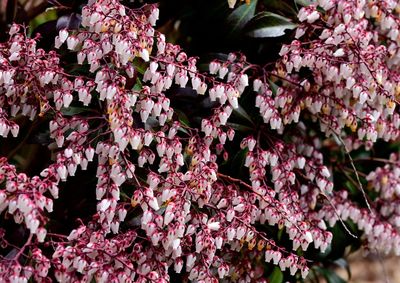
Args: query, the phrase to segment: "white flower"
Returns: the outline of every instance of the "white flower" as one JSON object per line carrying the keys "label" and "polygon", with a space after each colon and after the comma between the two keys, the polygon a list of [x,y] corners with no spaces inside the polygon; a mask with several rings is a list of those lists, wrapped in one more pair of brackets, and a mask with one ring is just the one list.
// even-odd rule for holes
{"label": "white flower", "polygon": [[62,44],[63,43],[67,40],[69,34],[67,30],[65,29],[61,29],[59,32],[59,40]]}
{"label": "white flower", "polygon": [[318,11],[314,11],[307,16],[307,21],[308,23],[312,23],[316,21],[318,18],[319,20],[320,15]]}
{"label": "white flower", "polygon": [[228,0],[228,2],[229,8],[233,9],[236,3],[236,0]]}
{"label": "white flower", "polygon": [[336,50],[333,54],[334,57],[340,57],[344,56],[345,53],[344,52],[343,48],[340,48]]}
{"label": "white flower", "polygon": [[67,170],[66,166],[62,165],[57,167],[57,171],[58,175],[62,181],[66,181],[67,174]]}
{"label": "white flower", "polygon": [[216,74],[218,71],[220,67],[220,63],[214,61],[212,62],[211,62],[209,66],[209,70],[210,74]]}
{"label": "white flower", "polygon": [[181,271],[183,267],[183,263],[182,259],[179,258],[175,260],[174,269],[175,272],[179,274]]}
{"label": "white flower", "polygon": [[187,257],[186,263],[186,267],[187,271],[190,271],[192,268],[196,260],[196,256],[192,254],[189,254]]}
{"label": "white flower", "polygon": [[148,203],[149,206],[156,211],[160,209],[159,205],[156,198],[154,198],[154,197],[150,199]]}
{"label": "white flower", "polygon": [[13,136],[13,137],[17,137],[18,135],[19,129],[19,125],[17,124],[15,124],[10,127],[11,133]]}
{"label": "white flower", "polygon": [[169,211],[165,213],[164,218],[164,225],[167,226],[174,218],[175,214],[173,212]]}
{"label": "white flower", "polygon": [[68,36],[67,43],[67,47],[68,49],[74,51],[77,46],[79,42],[78,38],[74,37],[75,36],[70,36],[69,38]]}
{"label": "white flower", "polygon": [[306,232],[303,237],[304,237],[305,240],[309,243],[310,243],[314,240],[313,239],[312,235],[310,231],[306,231]]}
{"label": "white flower", "polygon": [[150,60],[149,55],[149,51],[146,49],[142,49],[139,53],[140,57],[146,62],[148,62]]}
{"label": "white flower", "polygon": [[210,230],[214,231],[218,231],[220,228],[220,222],[211,222],[207,224],[207,226]]}
{"label": "white flower", "polygon": [[47,231],[46,230],[45,228],[40,228],[38,229],[36,234],[37,234],[38,241],[41,243],[43,243],[46,236]]}
{"label": "white flower", "polygon": [[256,92],[258,92],[260,89],[262,85],[262,81],[259,79],[255,79],[253,82],[253,90]]}

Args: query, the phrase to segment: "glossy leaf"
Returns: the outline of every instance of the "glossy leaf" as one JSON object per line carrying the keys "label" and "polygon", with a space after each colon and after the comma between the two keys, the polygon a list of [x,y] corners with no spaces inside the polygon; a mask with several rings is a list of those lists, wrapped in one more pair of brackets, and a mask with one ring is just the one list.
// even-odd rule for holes
{"label": "glossy leaf", "polygon": [[275,96],[275,94],[276,94],[279,87],[279,86],[272,81],[270,79],[269,83],[271,90]]}
{"label": "glossy leaf", "polygon": [[339,258],[341,259],[338,259],[334,262],[337,266],[346,270],[348,278],[350,279],[352,275],[351,276],[351,271],[348,261],[343,258]]}
{"label": "glossy leaf", "polygon": [[273,283],[282,283],[283,281],[283,274],[279,267],[275,267],[272,273],[269,278],[271,280],[268,282]]}
{"label": "glossy leaf", "polygon": [[333,271],[326,268],[317,268],[317,272],[320,274],[326,279],[327,283],[345,283],[347,282]]}
{"label": "glossy leaf", "polygon": [[40,14],[30,21],[30,24],[29,24],[31,31],[35,30],[37,27],[48,22],[56,20],[58,16],[57,15],[57,11],[54,9],[49,9],[44,12]]}
{"label": "glossy leaf", "polygon": [[58,20],[57,23],[56,27],[58,31],[59,30],[65,28],[71,30],[78,29],[79,26],[81,22],[81,15],[76,13],[72,13],[70,14],[61,16]]}
{"label": "glossy leaf", "polygon": [[302,6],[308,6],[312,4],[312,1],[308,0],[295,0],[295,4],[296,3]]}
{"label": "glossy leaf", "polygon": [[[294,17],[292,18],[297,18],[298,8],[296,2],[296,0],[289,1],[275,0],[263,0],[264,8],[265,6],[264,11],[274,11],[282,15],[290,15]],[[302,0],[305,1],[310,1],[308,0]]]}
{"label": "glossy leaf", "polygon": [[242,132],[244,133],[253,131],[253,129],[252,128],[241,124],[228,122],[227,125],[235,130],[240,131],[238,132]]}
{"label": "glossy leaf", "polygon": [[239,107],[235,109],[233,109],[233,115],[241,118],[251,123],[252,125],[253,123],[252,118],[250,116],[246,111],[244,108],[239,105]]}
{"label": "glossy leaf", "polygon": [[140,91],[142,88],[142,82],[138,79],[136,79],[136,82],[134,86],[133,85],[133,90],[136,91]]}
{"label": "glossy leaf", "polygon": [[246,24],[254,17],[256,9],[257,1],[258,0],[253,0],[248,4],[244,4],[240,6],[231,13],[228,18],[228,22],[231,26],[230,34],[232,35],[233,34],[240,33]]}
{"label": "glossy leaf", "polygon": [[[181,124],[182,125],[186,127],[190,127],[190,122],[188,118],[184,112],[179,110],[180,109],[175,109],[175,111],[174,111],[177,116],[179,121]],[[186,134],[190,134],[189,133],[184,127],[179,127],[179,129],[177,130],[181,131]]]}
{"label": "glossy leaf", "polygon": [[286,30],[293,30],[297,25],[290,21],[290,19],[284,17],[270,12],[262,12],[254,18],[247,24],[245,29],[247,30],[246,35],[252,37],[259,38],[278,37],[284,35]]}
{"label": "glossy leaf", "polygon": [[86,112],[90,111],[91,110],[85,107],[78,107],[73,106],[66,108],[62,108],[61,112],[62,112],[63,115],[68,116],[72,116]]}

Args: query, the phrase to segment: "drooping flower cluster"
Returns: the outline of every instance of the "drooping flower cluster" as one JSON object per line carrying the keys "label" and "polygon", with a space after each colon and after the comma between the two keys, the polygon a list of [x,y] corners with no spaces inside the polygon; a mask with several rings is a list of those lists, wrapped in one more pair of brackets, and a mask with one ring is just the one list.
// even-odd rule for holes
{"label": "drooping flower cluster", "polygon": [[[282,57],[273,71],[265,70],[262,76],[249,77],[249,70],[254,68],[256,75],[261,68],[248,63],[243,55],[231,53],[226,61],[213,60],[205,74],[196,69],[197,59],[186,55],[179,46],[167,43],[164,35],[154,29],[159,12],[155,5],[145,5],[139,9],[129,9],[116,0],[89,1],[82,11],[82,28],[75,31],[60,30],[54,46],[76,53],[77,63],[89,67],[79,75],[66,74],[55,51],[47,52],[36,48],[36,39],[27,38],[19,25],[12,25],[9,42],[0,45],[0,134],[18,136],[18,125],[11,119],[20,113],[33,118],[49,115],[49,135],[54,142],[48,146],[56,154],[53,163],[38,176],[30,177],[18,172],[5,158],[0,159],[0,179],[4,184],[0,191],[0,210],[29,231],[27,242],[16,254],[0,261],[0,278],[11,278],[11,282],[44,281],[49,276],[60,282],[159,282],[169,282],[172,271],[196,282],[266,282],[265,262],[274,264],[296,276],[306,278],[311,264],[302,255],[311,245],[322,252],[326,251],[333,237],[326,224],[334,225],[338,218],[353,220],[365,234],[370,248],[388,251],[399,249],[398,216],[387,219],[393,212],[392,196],[399,188],[382,183],[390,174],[399,175],[391,168],[379,169],[369,177],[385,202],[371,214],[346,199],[346,192],[335,191],[331,170],[325,164],[318,137],[310,137],[301,119],[319,120],[323,132],[346,137],[346,127],[358,132],[357,141],[375,142],[379,137],[388,140],[397,138],[400,120],[395,108],[399,86],[395,46],[390,45],[395,39],[396,21],[393,16],[394,5],[388,0],[372,5],[359,1],[319,1],[318,5],[326,11],[323,15],[315,4],[301,9],[299,15],[300,25],[296,34],[297,40],[282,48]],[[78,170],[86,170],[90,161],[96,165],[96,212],[91,221],[82,224],[67,235],[60,235],[47,230],[48,214],[52,212],[53,199],[58,199],[60,182],[66,182]],[[168,93],[173,87],[190,88],[198,95],[205,95],[212,105],[211,114],[203,117],[198,129],[183,125],[175,115]],[[244,96],[252,96],[263,120],[252,134],[242,137],[229,122],[232,113],[240,110],[239,99]],[[248,177],[241,179],[220,172],[221,159],[229,160],[229,144],[239,138]],[[264,227],[276,228],[286,233],[293,246],[287,250]],[[95,109],[89,114],[70,117],[64,113],[72,104]],[[284,136],[289,124],[296,124],[296,135]],[[305,79],[299,73],[305,67],[313,74]],[[50,241],[53,251],[40,248],[44,241]],[[277,89],[271,88],[269,79],[279,80]],[[388,42],[388,49],[380,44],[382,38]],[[147,64],[141,75],[138,64]],[[333,197],[330,203],[319,200],[326,197]],[[141,84],[130,86],[138,77]],[[124,190],[132,192],[128,199]],[[356,10],[357,18],[349,17]]]}
{"label": "drooping flower cluster", "polygon": [[[280,106],[285,119],[289,112],[293,116],[302,109],[306,109],[320,121],[321,130],[328,134],[339,133],[344,129],[348,129],[352,132],[357,132],[359,140],[376,142],[377,138],[381,138],[387,141],[396,139],[399,134],[399,114],[395,112],[399,91],[399,75],[396,69],[398,65],[398,38],[399,24],[397,20],[398,4],[394,1],[332,1],[321,0],[300,10],[298,17],[301,23],[296,32],[296,39],[291,44],[283,46],[280,53],[283,57],[275,74],[286,78],[294,83],[280,91],[278,95],[282,95]],[[308,69],[312,75],[306,78],[297,75],[301,69]],[[324,13],[320,12],[317,8],[324,9]],[[288,122],[293,120],[288,117]]]}
{"label": "drooping flower cluster", "polygon": [[[376,209],[379,213],[380,218],[377,219],[378,223],[373,230],[378,227],[378,231],[374,231],[375,236],[383,237],[377,239],[377,244],[386,245],[392,241],[395,242],[395,252],[398,256],[400,253],[400,238],[398,232],[400,228],[400,218],[398,206],[400,189],[399,176],[400,171],[399,166],[399,159],[398,154],[391,154],[389,160],[381,160],[388,164],[383,167],[378,167],[376,170],[369,173],[366,178],[369,182],[370,188],[377,192],[379,195],[375,201],[376,205]],[[388,231],[385,234],[382,230]],[[388,247],[386,251],[390,250]],[[382,238],[386,236],[387,238]]]}
{"label": "drooping flower cluster", "polygon": [[[381,209],[377,209],[378,213],[372,213],[366,208],[361,208],[356,204],[348,199],[348,192],[346,191],[335,192],[335,195],[332,199],[332,204],[337,209],[333,209],[332,206],[326,208],[320,211],[319,216],[328,221],[329,225],[333,226],[339,218],[343,221],[350,220],[356,224],[358,229],[364,233],[362,239],[366,251],[370,250],[375,253],[382,251],[386,254],[393,252],[398,256],[400,253],[400,237],[398,228],[388,216],[379,214]],[[379,199],[375,201],[379,204]]]}

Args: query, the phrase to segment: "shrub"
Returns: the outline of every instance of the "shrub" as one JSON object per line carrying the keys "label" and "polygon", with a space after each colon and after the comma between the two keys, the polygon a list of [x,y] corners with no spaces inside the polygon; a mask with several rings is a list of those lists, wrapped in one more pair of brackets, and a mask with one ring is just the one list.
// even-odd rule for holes
{"label": "shrub", "polygon": [[[167,42],[165,35],[154,28],[160,14],[157,4],[129,4],[114,0],[90,1],[82,7],[80,26],[70,23],[59,29],[53,46],[40,48],[40,38],[20,23],[11,25],[8,40],[0,45],[0,133],[9,156],[0,158],[0,209],[2,213],[0,278],[5,281],[72,282],[179,282],[259,282],[302,281],[311,270],[332,280],[337,276],[325,267],[345,255],[347,248],[400,254],[400,212],[397,207],[400,193],[398,144],[400,118],[396,106],[400,95],[399,58],[399,5],[394,1],[365,1],[319,0],[300,7],[296,19],[291,20],[280,13],[266,12],[265,4],[252,0],[245,4],[229,1],[223,5],[235,7],[228,20],[249,37],[262,38],[289,36],[289,42],[282,45],[278,56],[250,62],[242,52],[233,52],[210,61],[207,70],[198,64],[199,58],[189,55],[178,45]],[[43,158],[35,163],[25,160],[36,153],[26,144],[38,142]]]}

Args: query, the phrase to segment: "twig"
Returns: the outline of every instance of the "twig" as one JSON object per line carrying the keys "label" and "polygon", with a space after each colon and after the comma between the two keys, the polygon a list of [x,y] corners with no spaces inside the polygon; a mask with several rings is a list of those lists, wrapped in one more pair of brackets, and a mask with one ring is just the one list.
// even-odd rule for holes
{"label": "twig", "polygon": [[221,173],[217,173],[218,176],[232,182],[236,182],[244,186],[252,191],[253,191],[253,190],[252,186],[239,179],[234,178],[227,175]]}
{"label": "twig", "polygon": [[266,200],[264,196],[254,191],[254,189],[250,185],[239,179],[237,179],[221,173],[218,173],[217,175],[222,178],[224,178],[229,181],[238,183],[242,185],[248,189],[252,192],[261,197],[261,198],[272,206],[279,210],[279,211],[287,221],[288,221],[301,233],[303,230],[295,223],[290,220],[289,217],[286,212],[280,209],[280,208],[275,202]]}
{"label": "twig", "polygon": [[369,202],[367,196],[363,187],[357,170],[354,164],[353,158],[352,158],[350,153],[345,144],[342,138],[337,134],[333,131],[332,131],[333,133],[338,139],[342,144],[345,151],[349,158],[350,162],[355,174],[358,184],[359,190],[362,192],[363,196],[364,199],[368,209],[371,213],[373,213]]}
{"label": "twig", "polygon": [[321,191],[321,195],[323,195],[326,199],[330,205],[333,209],[335,214],[338,218],[338,219],[341,223],[348,234],[354,238],[356,238],[357,240],[358,237],[352,233],[344,222],[340,215],[335,206],[325,193]]}
{"label": "twig", "polygon": [[25,244],[23,246],[18,252],[15,256],[14,259],[14,261],[18,261],[19,258],[23,253],[26,247],[28,247],[31,243],[33,236],[33,235],[34,234],[30,233],[29,237]]}

